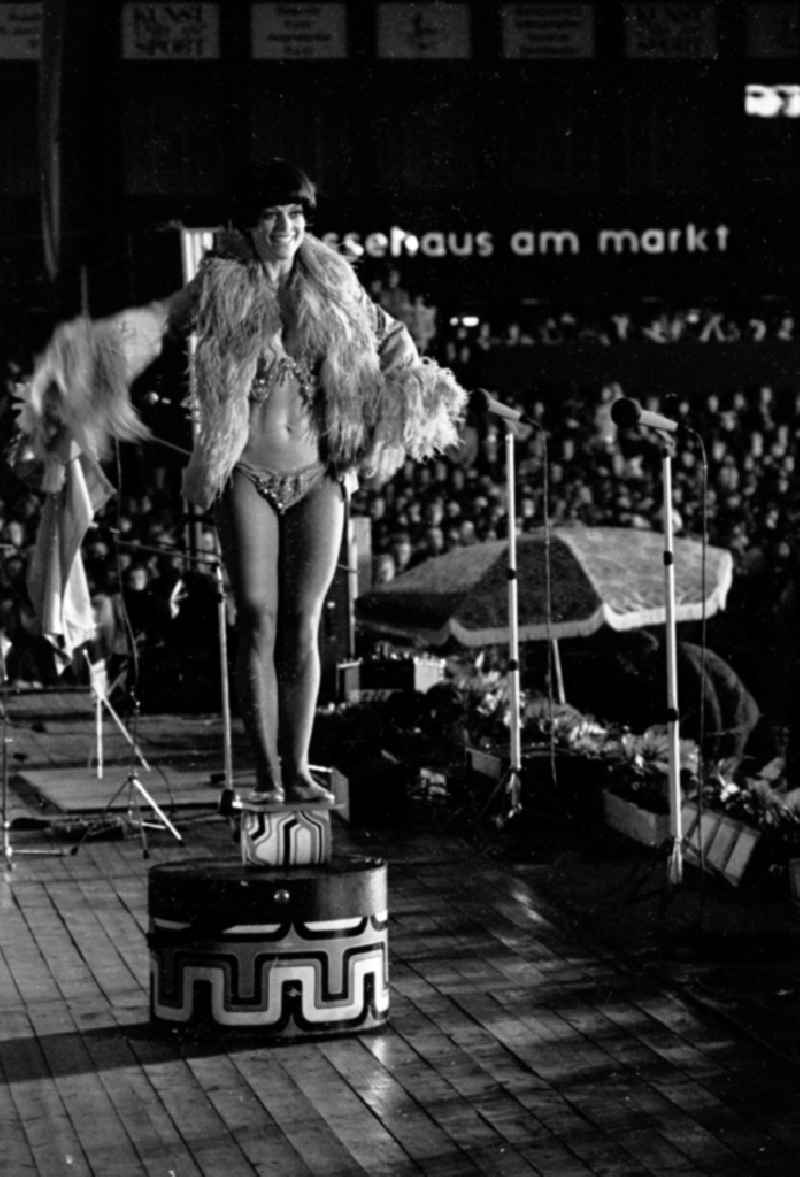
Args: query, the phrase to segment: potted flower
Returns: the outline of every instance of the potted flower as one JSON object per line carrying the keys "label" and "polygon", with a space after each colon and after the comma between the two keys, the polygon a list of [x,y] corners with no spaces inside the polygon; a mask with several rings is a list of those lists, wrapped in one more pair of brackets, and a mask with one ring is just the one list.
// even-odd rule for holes
{"label": "potted flower", "polygon": [[485,671],[477,664],[474,672],[466,678],[461,679],[459,686],[466,699],[467,757],[473,771],[496,780],[500,778],[508,761],[510,710],[510,692],[506,677],[498,670]]}
{"label": "potted flower", "polygon": [[[666,841],[670,834],[669,771],[669,733],[665,727],[655,726],[640,734],[622,732],[614,748],[609,746],[608,776],[610,780],[603,792],[604,816],[609,826],[646,845],[657,846]],[[698,763],[698,749],[694,741],[682,739],[679,743],[681,790],[688,789],[696,778]]]}
{"label": "potted flower", "polygon": [[771,870],[788,871],[791,890],[794,855],[800,850],[800,790],[789,790],[785,775],[785,764],[782,758],[775,758],[754,775],[748,775],[734,762],[721,762],[709,774],[701,797],[687,803],[684,813],[684,833],[689,854],[733,883],[739,883],[758,845],[760,860]]}

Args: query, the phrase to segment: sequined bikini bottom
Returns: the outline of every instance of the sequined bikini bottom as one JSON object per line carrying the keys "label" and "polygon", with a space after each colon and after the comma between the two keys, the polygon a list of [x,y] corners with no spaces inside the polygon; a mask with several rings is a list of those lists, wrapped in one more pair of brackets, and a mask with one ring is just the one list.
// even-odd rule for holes
{"label": "sequined bikini bottom", "polygon": [[240,459],[235,468],[248,478],[257,490],[258,494],[266,500],[278,514],[282,514],[299,502],[326,477],[328,471],[325,463],[317,462],[292,472],[282,473],[255,466]]}

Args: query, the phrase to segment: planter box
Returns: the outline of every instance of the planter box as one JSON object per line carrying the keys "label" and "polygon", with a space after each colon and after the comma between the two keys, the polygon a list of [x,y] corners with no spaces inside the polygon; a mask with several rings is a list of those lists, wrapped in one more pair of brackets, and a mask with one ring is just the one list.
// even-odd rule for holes
{"label": "planter box", "polygon": [[751,856],[760,837],[760,831],[741,823],[736,842],[723,868],[723,872],[728,881],[736,885],[740,882]]}
{"label": "planter box", "polygon": [[682,809],[683,853],[687,860],[696,863],[700,863],[701,855],[705,856],[712,841],[718,825],[721,815],[716,811],[705,809],[700,821],[697,806],[692,804],[685,804]]}
{"label": "planter box", "polygon": [[603,811],[606,824],[617,831],[644,845],[659,846],[669,839],[670,831],[669,815],[642,809],[634,803],[621,798],[606,788],[603,792]]}
{"label": "planter box", "polygon": [[[507,746],[501,751],[493,749],[468,746],[466,750],[468,764],[473,771],[495,780],[501,779],[510,767],[510,755]],[[546,774],[548,781],[552,779],[549,768],[549,750],[541,749],[528,745],[523,749],[520,766],[523,772],[530,769],[537,777],[543,775],[543,771],[540,767],[538,773],[536,762],[547,762]]]}
{"label": "planter box", "polygon": [[498,781],[503,775],[505,768],[509,764],[508,754],[502,755],[483,748],[467,747],[467,754],[469,763],[473,771]]}
{"label": "planter box", "polygon": [[740,882],[760,836],[760,832],[747,824],[713,810],[704,809],[700,818],[696,804],[686,804],[682,810],[683,838],[683,851],[687,860],[717,872],[734,885]]}

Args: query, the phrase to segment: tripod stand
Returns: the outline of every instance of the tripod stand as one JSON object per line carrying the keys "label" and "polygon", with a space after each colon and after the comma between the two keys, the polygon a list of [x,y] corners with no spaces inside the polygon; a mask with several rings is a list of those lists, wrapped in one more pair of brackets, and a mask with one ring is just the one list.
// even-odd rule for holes
{"label": "tripod stand", "polygon": [[137,543],[118,541],[119,546],[164,555],[165,553],[179,555],[190,564],[212,568],[216,588],[217,610],[217,633],[219,653],[220,681],[220,701],[223,724],[223,772],[211,774],[212,783],[223,783],[218,806],[219,815],[229,817],[235,806],[232,718],[228,672],[227,619],[226,592],[222,564],[218,556],[207,554],[190,555],[178,549],[161,547],[157,548]]}
{"label": "tripod stand", "polygon": [[[177,841],[182,842],[182,836],[141,781],[136,770],[132,769],[107,803],[104,812],[108,813],[117,799],[127,790],[128,818],[139,830],[143,857],[149,857],[149,847],[146,829],[167,830]],[[101,721],[103,707],[108,712],[120,733],[132,749],[142,769],[146,772],[152,771],[140,748],[127,729],[108,698],[101,676],[96,673],[86,653],[84,652],[89,667],[91,688],[98,710],[98,725]],[[142,815],[142,803],[149,807],[158,821],[147,821]],[[77,854],[83,842],[94,828],[90,826],[71,851],[72,855]],[[136,818],[132,817],[135,808]]]}

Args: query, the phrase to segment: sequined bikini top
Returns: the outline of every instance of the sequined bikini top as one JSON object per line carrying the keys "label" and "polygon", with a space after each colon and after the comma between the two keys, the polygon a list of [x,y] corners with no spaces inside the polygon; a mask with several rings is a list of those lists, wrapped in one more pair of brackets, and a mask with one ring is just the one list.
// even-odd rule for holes
{"label": "sequined bikini top", "polygon": [[270,396],[275,387],[290,374],[297,382],[303,399],[308,405],[312,402],[316,388],[316,379],[310,366],[304,361],[293,358],[280,347],[272,346],[261,354],[249,392],[250,401],[256,403],[264,403]]}

